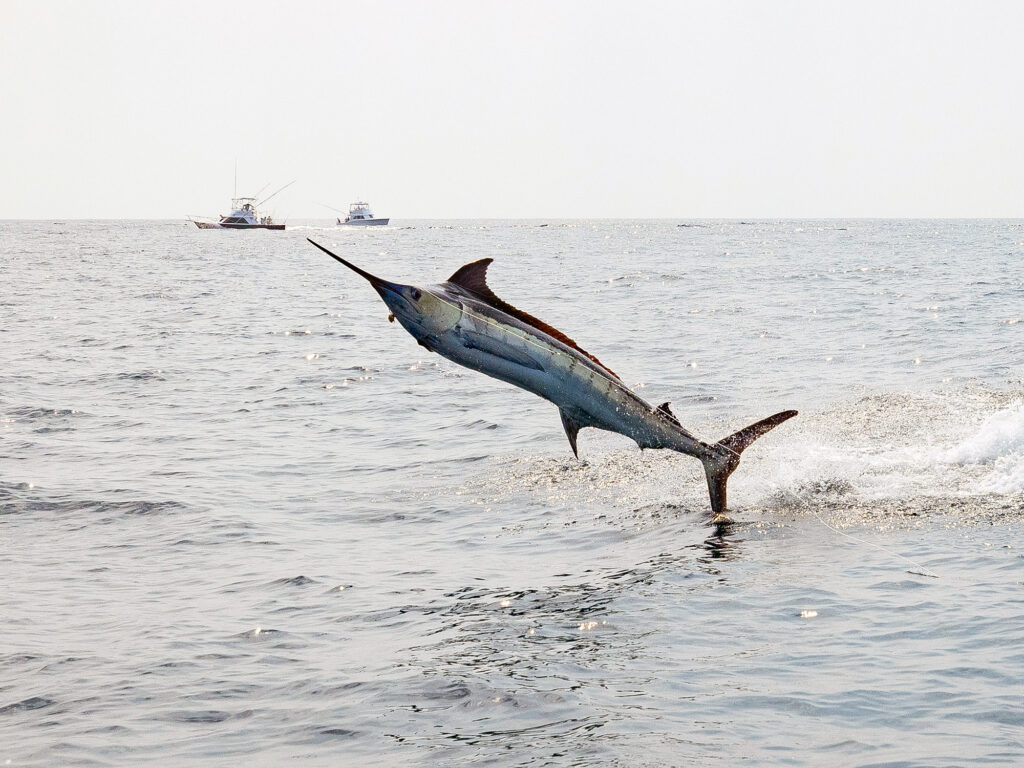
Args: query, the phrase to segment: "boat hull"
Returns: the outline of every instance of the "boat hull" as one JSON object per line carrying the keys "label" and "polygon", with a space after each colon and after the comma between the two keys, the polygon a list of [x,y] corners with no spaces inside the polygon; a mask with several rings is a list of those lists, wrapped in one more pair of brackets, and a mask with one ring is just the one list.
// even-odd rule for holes
{"label": "boat hull", "polygon": [[220,227],[227,229],[263,229],[279,231],[286,229],[284,224],[221,224]]}
{"label": "boat hull", "polygon": [[236,229],[240,230],[259,229],[264,229],[278,231],[285,230],[285,224],[223,224],[219,223],[194,221],[193,223],[200,229]]}
{"label": "boat hull", "polygon": [[383,226],[388,224],[390,219],[388,218],[376,218],[374,219],[357,220],[340,222],[336,226]]}

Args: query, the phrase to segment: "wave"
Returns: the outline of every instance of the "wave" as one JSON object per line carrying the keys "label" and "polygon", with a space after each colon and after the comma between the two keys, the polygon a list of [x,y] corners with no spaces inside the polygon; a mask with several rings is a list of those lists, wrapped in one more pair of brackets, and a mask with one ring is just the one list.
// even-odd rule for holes
{"label": "wave", "polygon": [[31,422],[32,421],[52,419],[61,419],[69,417],[87,415],[78,409],[74,408],[46,407],[38,406],[14,406],[6,409],[3,420],[8,422],[19,421]]}
{"label": "wave", "polygon": [[36,487],[33,483],[0,481],[0,515],[6,515],[43,512],[54,514],[85,514],[94,516],[97,521],[113,516],[140,516],[177,514],[189,508],[183,503],[169,500],[153,501],[144,499],[120,500],[78,497],[72,494],[53,493]]}

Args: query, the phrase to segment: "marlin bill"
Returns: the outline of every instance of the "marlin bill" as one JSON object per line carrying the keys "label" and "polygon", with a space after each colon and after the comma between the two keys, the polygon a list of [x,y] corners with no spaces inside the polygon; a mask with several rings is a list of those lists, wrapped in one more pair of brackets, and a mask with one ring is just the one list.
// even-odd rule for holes
{"label": "marlin bill", "polygon": [[395,319],[424,347],[456,363],[527,390],[557,405],[573,453],[578,456],[577,437],[580,428],[593,427],[621,434],[635,441],[643,449],[670,449],[700,459],[705,471],[714,516],[723,515],[727,505],[727,480],[739,463],[740,455],[753,441],[798,413],[794,410],[781,411],[714,443],[703,442],[684,428],[665,402],[655,408],[630,390],[614,372],[560,331],[503,301],[487,286],[486,275],[492,259],[487,258],[462,266],[445,283],[421,287],[390,282],[364,271],[309,238],[309,242],[367,280],[386,303]]}

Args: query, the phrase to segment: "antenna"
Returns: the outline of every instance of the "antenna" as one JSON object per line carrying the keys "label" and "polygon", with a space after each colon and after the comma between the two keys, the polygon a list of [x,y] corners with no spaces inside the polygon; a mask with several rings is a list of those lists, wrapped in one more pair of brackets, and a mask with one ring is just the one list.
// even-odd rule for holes
{"label": "antenna", "polygon": [[293,180],[276,191],[268,197],[256,204],[256,207],[259,207],[285,189],[295,183],[298,180]]}
{"label": "antenna", "polygon": [[237,198],[237,158],[235,158],[234,167],[234,198]]}

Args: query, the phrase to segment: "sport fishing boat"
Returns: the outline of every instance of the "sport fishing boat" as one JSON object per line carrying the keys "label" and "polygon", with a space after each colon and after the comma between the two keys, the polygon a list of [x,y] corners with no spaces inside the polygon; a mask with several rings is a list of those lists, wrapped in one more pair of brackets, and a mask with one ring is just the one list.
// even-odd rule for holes
{"label": "sport fishing boat", "polygon": [[271,195],[256,203],[256,197],[236,197],[232,199],[232,213],[226,216],[220,216],[218,221],[190,219],[199,229],[252,229],[285,230],[285,225],[274,222],[270,215],[261,215],[258,210],[259,206],[268,201],[293,183],[293,181],[279,189]]}
{"label": "sport fishing boat", "polygon": [[255,198],[244,197],[232,199],[232,214],[225,216],[221,216],[217,222],[191,219],[199,229],[255,229],[284,230],[286,225],[274,223],[272,217],[260,215],[255,206]]}
{"label": "sport fishing boat", "polygon": [[345,220],[337,218],[337,226],[380,226],[389,224],[389,218],[375,218],[367,202],[355,202],[350,205],[349,212]]}

